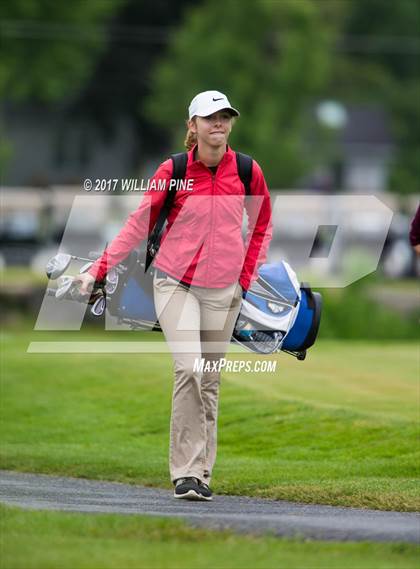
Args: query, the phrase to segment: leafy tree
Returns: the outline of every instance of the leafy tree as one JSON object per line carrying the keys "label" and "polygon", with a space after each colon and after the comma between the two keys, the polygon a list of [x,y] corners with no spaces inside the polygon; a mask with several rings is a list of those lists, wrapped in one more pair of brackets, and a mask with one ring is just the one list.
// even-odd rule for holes
{"label": "leafy tree", "polygon": [[156,59],[164,53],[170,32],[180,21],[184,12],[194,0],[153,0],[153,11],[149,0],[129,0],[115,16],[109,29],[107,47],[100,57],[94,71],[86,83],[80,97],[73,106],[72,113],[80,114],[92,120],[105,137],[112,136],[115,125],[115,117],[124,117],[132,123],[136,131],[137,147],[133,148],[133,156],[141,156],[142,161],[167,149],[165,142],[165,133],[154,124],[150,117],[139,112],[143,99],[150,95],[152,88],[150,77]]}
{"label": "leafy tree", "polygon": [[[6,114],[11,103],[15,106],[31,104],[34,110],[41,105],[58,106],[60,119],[54,126],[56,140],[66,140],[68,123],[81,118],[87,126],[80,147],[80,154],[86,157],[92,150],[88,135],[94,129],[106,140],[112,139],[121,116],[132,122],[136,134],[133,146],[133,166],[141,150],[142,159],[162,151],[164,138],[161,131],[139,112],[141,101],[150,91],[150,73],[154,60],[165,48],[169,26],[175,26],[183,11],[193,0],[153,0],[153,6],[148,0],[73,0],[69,2],[57,2],[53,0],[4,0],[0,5],[0,90]],[[3,128],[0,121],[0,167],[3,173],[12,154],[12,147],[1,135]]]}
{"label": "leafy tree", "polygon": [[341,101],[351,103],[369,103],[383,106],[390,116],[392,129],[396,144],[394,160],[389,189],[399,193],[419,192],[420,156],[420,81],[419,70],[420,40],[420,4],[413,0],[402,0],[384,3],[383,0],[353,0],[345,3],[345,14],[342,31],[344,38],[342,51],[337,53],[332,80],[325,92],[333,92]]}
{"label": "leafy tree", "polygon": [[91,72],[99,54],[104,47],[106,38],[105,29],[99,25],[105,23],[123,3],[123,0],[73,0],[69,2],[57,2],[53,0],[3,0],[0,5],[0,29],[2,37],[0,59],[0,90],[3,100],[16,101],[28,100],[45,102],[58,100],[75,96]]}
{"label": "leafy tree", "polygon": [[[57,2],[53,0],[3,0],[0,5],[0,93],[3,103],[3,112],[7,112],[7,104],[27,102],[42,104],[67,102],[76,98],[92,70],[98,57],[106,42],[105,28],[101,27],[114,13],[117,8],[123,4],[124,0],[73,0],[69,2]],[[3,119],[0,123],[0,171],[3,176],[13,152],[12,147],[4,134]]]}
{"label": "leafy tree", "polygon": [[262,165],[270,186],[287,187],[306,169],[301,148],[304,116],[303,111],[324,86],[329,76],[330,49],[333,41],[337,15],[328,3],[322,9],[312,0],[283,0],[279,2],[260,0],[226,0],[222,7],[209,0],[202,4],[189,11],[182,26],[175,31],[168,52],[156,68],[154,90],[145,107],[145,114],[155,120],[157,124],[168,127],[173,134],[177,145],[181,145],[185,130],[184,120],[187,104],[196,93],[208,89],[217,89],[226,93],[232,102],[243,114],[232,132],[232,145],[254,156]]}

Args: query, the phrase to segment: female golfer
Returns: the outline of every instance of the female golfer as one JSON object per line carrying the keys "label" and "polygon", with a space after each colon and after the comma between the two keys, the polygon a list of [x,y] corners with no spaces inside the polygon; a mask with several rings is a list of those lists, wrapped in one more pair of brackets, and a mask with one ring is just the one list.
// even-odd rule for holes
{"label": "female golfer", "polygon": [[[217,91],[207,91],[198,94],[190,103],[185,144],[188,151],[185,181],[176,191],[158,253],[154,259],[154,297],[156,312],[174,361],[175,382],[173,391],[169,458],[171,479],[175,486],[174,497],[196,500],[212,500],[212,492],[209,486],[216,457],[218,400],[221,367],[241,305],[243,293],[257,276],[258,266],[265,261],[271,234],[271,207],[269,194],[260,166],[253,160],[249,197],[239,176],[236,154],[227,144],[234,119],[240,113],[230,105],[226,95]],[[171,159],[162,163],[151,180],[140,207],[130,215],[121,231],[87,273],[79,275],[80,293],[87,293],[95,279],[102,280],[110,268],[125,258],[131,250],[149,235],[155,224],[171,185],[173,163]],[[248,216],[248,230],[245,242],[242,236],[244,206]]]}

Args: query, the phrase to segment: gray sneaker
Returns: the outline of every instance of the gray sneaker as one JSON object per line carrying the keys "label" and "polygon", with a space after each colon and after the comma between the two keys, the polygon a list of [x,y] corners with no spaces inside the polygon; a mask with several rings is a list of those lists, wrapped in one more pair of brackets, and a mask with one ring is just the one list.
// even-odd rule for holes
{"label": "gray sneaker", "polygon": [[202,496],[206,501],[210,501],[214,498],[212,498],[213,493],[209,486],[205,483],[201,481],[199,481],[199,489],[200,493]]}
{"label": "gray sneaker", "polygon": [[194,477],[184,477],[176,480],[175,484],[174,497],[177,498],[191,500],[203,500],[199,485],[200,484],[200,480]]}

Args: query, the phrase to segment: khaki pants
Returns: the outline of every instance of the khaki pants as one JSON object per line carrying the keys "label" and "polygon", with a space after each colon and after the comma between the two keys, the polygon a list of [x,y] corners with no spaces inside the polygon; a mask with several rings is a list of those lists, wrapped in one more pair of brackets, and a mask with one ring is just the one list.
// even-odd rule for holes
{"label": "khaki pants", "polygon": [[192,285],[188,287],[169,277],[154,276],[154,296],[156,311],[163,331],[174,360],[175,381],[173,390],[169,456],[171,481],[182,477],[193,476],[209,484],[216,457],[217,439],[217,423],[220,371],[198,371],[194,369],[194,362],[199,363],[202,357],[205,362],[217,362],[225,355],[241,305],[242,295],[242,286],[237,282],[225,288],[205,288]]}

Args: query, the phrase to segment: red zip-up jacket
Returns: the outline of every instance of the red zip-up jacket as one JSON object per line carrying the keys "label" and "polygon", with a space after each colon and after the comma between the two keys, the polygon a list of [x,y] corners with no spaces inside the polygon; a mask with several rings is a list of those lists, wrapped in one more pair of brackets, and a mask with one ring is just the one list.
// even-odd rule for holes
{"label": "red zip-up jacket", "polygon": [[[235,152],[228,146],[215,174],[200,161],[194,159],[194,149],[188,152],[188,156],[185,180],[182,188],[176,191],[158,252],[152,264],[175,278],[196,286],[212,288],[223,288],[239,280],[243,289],[247,290],[257,275],[258,267],[265,262],[268,248],[272,235],[271,207],[270,196],[260,165],[254,160],[250,190],[251,196],[245,200],[245,188],[238,175]],[[172,175],[172,161],[168,159],[160,165],[153,177],[138,209],[130,214],[123,228],[101,256],[88,271],[100,281],[112,267],[122,260],[149,235],[156,222],[167,193]],[[248,216],[248,232],[244,243],[242,232],[244,207]]]}

